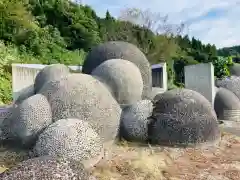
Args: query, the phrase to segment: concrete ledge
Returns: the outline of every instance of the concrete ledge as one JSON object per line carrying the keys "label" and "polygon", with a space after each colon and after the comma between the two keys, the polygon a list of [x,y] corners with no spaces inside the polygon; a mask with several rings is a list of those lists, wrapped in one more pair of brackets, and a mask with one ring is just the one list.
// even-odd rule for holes
{"label": "concrete ledge", "polygon": [[237,136],[240,136],[240,122],[232,121],[230,121],[222,120],[220,121],[224,123],[220,124],[220,129],[221,127],[222,131],[233,134]]}

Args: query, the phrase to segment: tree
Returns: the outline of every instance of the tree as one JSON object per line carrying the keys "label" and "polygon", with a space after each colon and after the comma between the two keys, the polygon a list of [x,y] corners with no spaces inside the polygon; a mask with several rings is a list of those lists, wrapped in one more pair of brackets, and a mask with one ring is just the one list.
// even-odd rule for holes
{"label": "tree", "polygon": [[107,10],[105,18],[107,20],[114,20],[114,19],[110,14],[108,10]]}
{"label": "tree", "polygon": [[174,63],[175,79],[175,84],[184,84],[184,68],[185,66],[190,65],[198,64],[199,62],[195,60],[194,59],[192,56],[186,56],[175,60]]}
{"label": "tree", "polygon": [[122,11],[119,18],[121,20],[128,21],[134,24],[137,24],[150,30],[157,34],[172,35],[177,35],[182,33],[185,27],[184,24],[170,24],[168,21],[168,17],[169,16],[165,15],[164,16],[159,13],[154,13],[149,10],[142,10],[135,8],[129,8]]}
{"label": "tree", "polygon": [[1,0],[0,3],[0,39],[13,42],[15,37],[21,33],[26,30],[34,30],[38,27],[35,21],[33,16],[27,10],[28,1],[22,0]]}
{"label": "tree", "polygon": [[191,48],[191,42],[188,35],[183,36],[183,37],[180,35],[177,36],[177,41],[182,50],[188,51],[186,50],[190,48]]}
{"label": "tree", "polygon": [[151,30],[155,35],[152,39],[149,38],[147,43],[144,48],[144,52],[152,63],[157,63],[163,59],[167,62],[168,66],[168,77],[171,81],[174,76],[172,57],[176,56],[179,49],[179,47],[174,37],[181,34],[184,29],[184,24],[177,25],[168,23],[168,16],[166,15],[162,16],[161,14],[157,13],[153,13],[149,10],[142,10],[135,8],[129,8],[122,11],[119,19],[121,20],[128,21],[134,24],[136,24],[145,29]]}
{"label": "tree", "polygon": [[200,49],[199,44],[200,43],[196,40],[198,39],[195,39],[193,36],[192,39],[192,43],[191,41],[192,47],[193,49],[198,50]]}
{"label": "tree", "polygon": [[152,31],[154,34],[152,39],[148,38],[148,47],[144,48],[144,52],[149,55],[150,58],[155,57],[157,60],[157,57],[164,57],[164,59],[169,59],[169,57],[173,56],[175,51],[176,52],[178,48],[174,38],[175,35],[179,35],[184,30],[184,26],[183,24],[177,25],[175,25],[168,23],[168,16],[162,16],[161,14],[157,13],[153,13],[149,10],[142,10],[135,8],[129,8],[122,11],[120,16],[119,19],[121,20],[128,21],[134,24],[138,25],[144,29]]}
{"label": "tree", "polygon": [[[80,1],[58,0],[0,0],[0,27],[0,50],[1,54],[0,71],[0,101],[7,103],[11,101],[11,63],[39,63],[43,64],[62,63],[69,65],[77,65],[82,64],[87,53],[94,46],[102,42],[109,41],[125,41],[136,45],[147,57],[151,64],[165,61],[167,64],[169,82],[174,86],[173,82],[179,85],[183,82],[182,78],[184,66],[192,63],[203,62],[216,61],[217,57],[215,45],[204,45],[199,39],[189,39],[185,32],[186,28],[183,24],[171,24],[168,20],[168,16],[157,13],[153,13],[149,10],[141,10],[133,8],[123,10],[119,18],[114,18],[108,10],[104,18],[98,17],[93,9],[87,5],[83,5]],[[234,54],[234,57],[240,57],[240,46],[238,47],[226,48],[219,51],[223,54]]]}
{"label": "tree", "polygon": [[[32,4],[32,11],[34,15],[39,17],[44,17],[46,23],[41,25],[44,26],[51,25],[57,28],[61,34],[61,35],[67,43],[67,49],[71,50],[82,49],[82,48],[87,52],[93,46],[99,43],[101,40],[99,36],[98,25],[96,19],[93,17],[95,13],[91,10],[89,6],[84,6],[74,3],[70,1],[54,0],[56,1],[42,0],[40,4],[33,0],[31,0]],[[44,11],[39,11],[40,8]]]}

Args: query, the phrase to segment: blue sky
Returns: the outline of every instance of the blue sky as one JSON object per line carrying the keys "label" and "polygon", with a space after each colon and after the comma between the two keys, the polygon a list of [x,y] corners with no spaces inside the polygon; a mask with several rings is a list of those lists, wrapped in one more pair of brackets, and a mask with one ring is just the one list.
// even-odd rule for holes
{"label": "blue sky", "polygon": [[94,0],[82,0],[82,3],[90,5],[97,13],[100,16],[104,16],[107,8],[113,16],[118,17],[124,9],[129,8],[149,9],[153,12],[157,12],[163,15],[168,15],[170,23],[178,23],[185,22],[189,27],[187,32],[190,36],[194,36],[199,39],[206,43],[215,44],[218,48],[235,45],[240,45],[240,0],[166,0],[168,1],[160,0]]}

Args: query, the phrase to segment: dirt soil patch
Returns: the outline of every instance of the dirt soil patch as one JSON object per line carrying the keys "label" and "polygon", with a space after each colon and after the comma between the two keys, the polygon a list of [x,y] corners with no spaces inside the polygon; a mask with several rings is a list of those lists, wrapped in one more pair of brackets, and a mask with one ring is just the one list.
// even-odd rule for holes
{"label": "dirt soil patch", "polygon": [[213,146],[194,148],[188,148],[184,149],[176,148],[146,147],[140,147],[133,144],[128,144],[128,143],[113,147],[109,153],[110,157],[99,163],[92,171],[100,180],[174,180],[240,180],[240,138],[234,135],[223,133],[221,140],[217,146]]}

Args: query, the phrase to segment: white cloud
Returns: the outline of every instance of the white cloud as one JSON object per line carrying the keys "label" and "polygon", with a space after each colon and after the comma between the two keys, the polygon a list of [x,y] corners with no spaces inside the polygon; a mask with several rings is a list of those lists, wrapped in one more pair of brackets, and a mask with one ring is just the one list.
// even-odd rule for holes
{"label": "white cloud", "polygon": [[[154,12],[158,12],[164,15],[169,14],[169,20],[174,23],[187,22],[191,21],[191,25],[189,27],[189,35],[194,36],[206,43],[216,44],[217,48],[218,47],[230,46],[240,44],[240,4],[240,0],[185,0],[170,0],[166,1],[154,0],[150,1],[142,0],[117,0],[113,1],[109,0],[86,0],[82,2],[90,5],[102,16],[104,15],[107,9],[115,16],[119,15],[120,11],[127,7],[134,7],[142,9],[149,9]],[[205,15],[210,12],[214,10],[225,12],[221,16],[217,17],[209,17]]]}
{"label": "white cloud", "polygon": [[216,44],[217,47],[223,47],[235,45],[240,45],[240,19],[238,18],[240,14],[240,6],[232,6],[226,13],[224,16],[220,17],[216,17],[212,19],[206,18],[199,21],[194,22],[190,27],[190,35],[193,35],[197,37],[206,43],[212,43]]}

